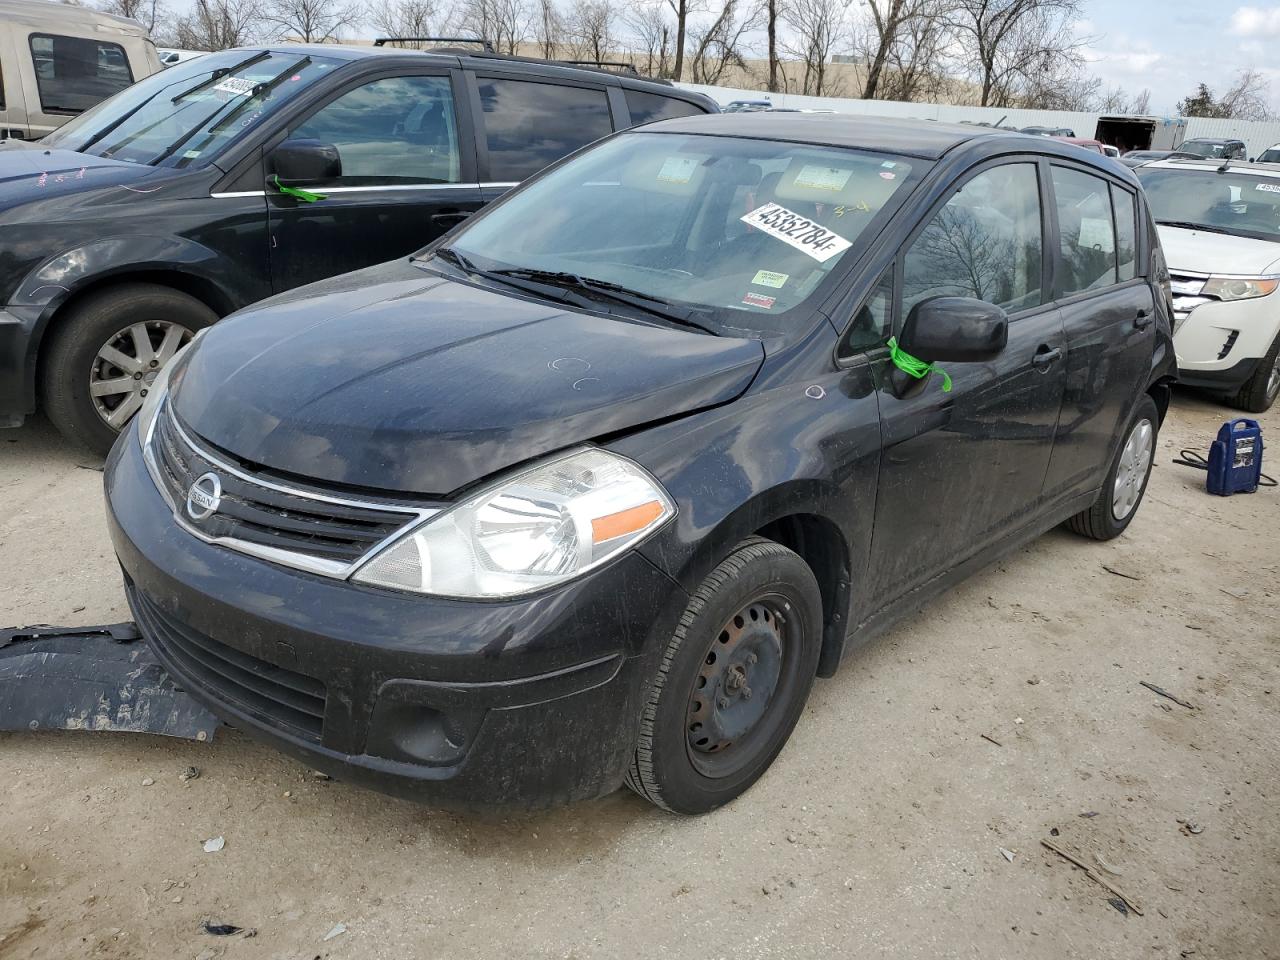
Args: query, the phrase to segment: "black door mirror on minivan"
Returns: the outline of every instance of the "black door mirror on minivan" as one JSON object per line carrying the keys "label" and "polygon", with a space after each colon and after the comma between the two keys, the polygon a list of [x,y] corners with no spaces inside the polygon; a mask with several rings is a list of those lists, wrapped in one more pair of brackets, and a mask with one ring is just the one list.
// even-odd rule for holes
{"label": "black door mirror on minivan", "polygon": [[342,163],[337,147],[314,139],[289,139],[280,144],[271,155],[271,170],[283,183],[315,183],[336,179],[342,176]]}
{"label": "black door mirror on minivan", "polygon": [[1005,349],[1008,338],[1008,317],[1004,310],[996,305],[972,298],[952,297],[937,297],[917,303],[907,316],[899,342],[903,350],[927,362],[978,362],[992,359]]}

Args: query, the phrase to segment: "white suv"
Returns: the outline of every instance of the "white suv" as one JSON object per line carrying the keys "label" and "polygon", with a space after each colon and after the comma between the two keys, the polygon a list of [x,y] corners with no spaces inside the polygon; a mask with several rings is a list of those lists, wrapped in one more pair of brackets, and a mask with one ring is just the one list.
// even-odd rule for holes
{"label": "white suv", "polygon": [[1251,412],[1265,412],[1280,394],[1280,245],[1280,167],[1234,161],[1173,159],[1155,162],[1135,170],[1146,191],[1170,271],[1175,315],[1175,342],[1181,382],[1225,394],[1232,405]]}

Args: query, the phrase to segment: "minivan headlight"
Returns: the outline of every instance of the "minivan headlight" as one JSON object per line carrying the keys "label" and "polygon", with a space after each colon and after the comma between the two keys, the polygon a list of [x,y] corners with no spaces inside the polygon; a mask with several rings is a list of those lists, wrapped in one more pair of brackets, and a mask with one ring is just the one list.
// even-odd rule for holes
{"label": "minivan headlight", "polygon": [[593,447],[543,462],[507,478],[431,518],[382,549],[352,574],[351,581],[397,590],[461,598],[495,599],[525,594],[572,579],[605,562],[641,541],[676,513],[669,495],[649,473],[628,459]]}
{"label": "minivan headlight", "polygon": [[1201,293],[1204,296],[1212,296],[1224,301],[1230,301],[1262,297],[1272,294],[1280,284],[1280,278],[1271,277],[1243,278],[1211,277],[1206,283]]}

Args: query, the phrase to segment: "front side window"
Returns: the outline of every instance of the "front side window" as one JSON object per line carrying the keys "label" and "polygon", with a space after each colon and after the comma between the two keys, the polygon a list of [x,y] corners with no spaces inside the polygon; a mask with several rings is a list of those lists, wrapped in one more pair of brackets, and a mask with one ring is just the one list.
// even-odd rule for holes
{"label": "front side window", "polygon": [[1159,224],[1280,242],[1280,177],[1256,176],[1229,168],[1225,171],[1144,167],[1136,169],[1155,220]]}
{"label": "front side window", "polygon": [[904,262],[902,318],[920,301],[940,296],[966,297],[986,301],[1013,312],[1039,306],[1044,300],[1041,287],[1042,267],[1042,232],[1038,177],[1034,163],[1014,163],[991,168],[968,180],[935,216],[908,249]]}
{"label": "front side window", "polygon": [[613,132],[605,90],[516,80],[478,78],[491,181],[518,182],[583,146]]}
{"label": "front side window", "polygon": [[624,94],[630,115],[630,121],[632,125],[667,119],[701,115],[706,112],[690,102],[679,99],[641,91],[626,89]]}
{"label": "front side window", "polygon": [[59,128],[42,140],[45,145],[135,163],[179,167],[210,161],[241,136],[255,130],[293,98],[343,65],[341,61],[295,53],[240,50],[206,54],[155,73]]}
{"label": "front side window", "polygon": [[125,51],[119,44],[87,38],[40,34],[31,34],[29,41],[41,107],[47,113],[78,114],[129,86],[134,80]]}
{"label": "front side window", "polygon": [[790,332],[811,321],[813,313],[791,313],[811,301],[844,264],[852,263],[892,214],[928,165],[923,161],[863,151],[738,138],[635,132],[607,141],[493,206],[454,237],[451,247],[481,268],[567,274],[608,283],[698,310],[701,324],[747,331]]}
{"label": "front side window", "polygon": [[1258,162],[1269,163],[1280,163],[1280,146],[1272,147],[1267,150],[1258,158]]}
{"label": "front side window", "polygon": [[1108,182],[1100,178],[1071,169],[1053,166],[1052,175],[1058,217],[1062,270],[1059,279],[1060,295],[1067,296],[1112,285],[1116,282],[1116,241]]}
{"label": "front side window", "polygon": [[341,184],[376,185],[454,183],[460,180],[458,136],[451,86],[449,77],[407,76],[376,80],[343,94],[291,131],[291,138],[317,140],[337,147],[342,167]]}

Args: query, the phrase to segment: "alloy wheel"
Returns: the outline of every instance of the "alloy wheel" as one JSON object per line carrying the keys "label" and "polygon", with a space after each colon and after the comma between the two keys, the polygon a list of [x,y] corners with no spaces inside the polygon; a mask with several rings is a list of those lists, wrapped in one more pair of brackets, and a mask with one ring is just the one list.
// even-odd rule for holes
{"label": "alloy wheel", "polygon": [[96,353],[89,375],[89,393],[96,411],[103,421],[114,430],[120,432],[141,406],[159,372],[194,335],[186,326],[166,321],[158,320],[131,324],[114,334]]}
{"label": "alloy wheel", "polygon": [[1116,521],[1125,520],[1136,507],[1141,495],[1154,453],[1154,442],[1155,430],[1150,420],[1144,418],[1133,426],[1122,450],[1113,483],[1112,500],[1112,514]]}
{"label": "alloy wheel", "polygon": [[1280,353],[1278,351],[1269,374],[1266,389],[1266,398],[1273,401],[1280,393]]}

